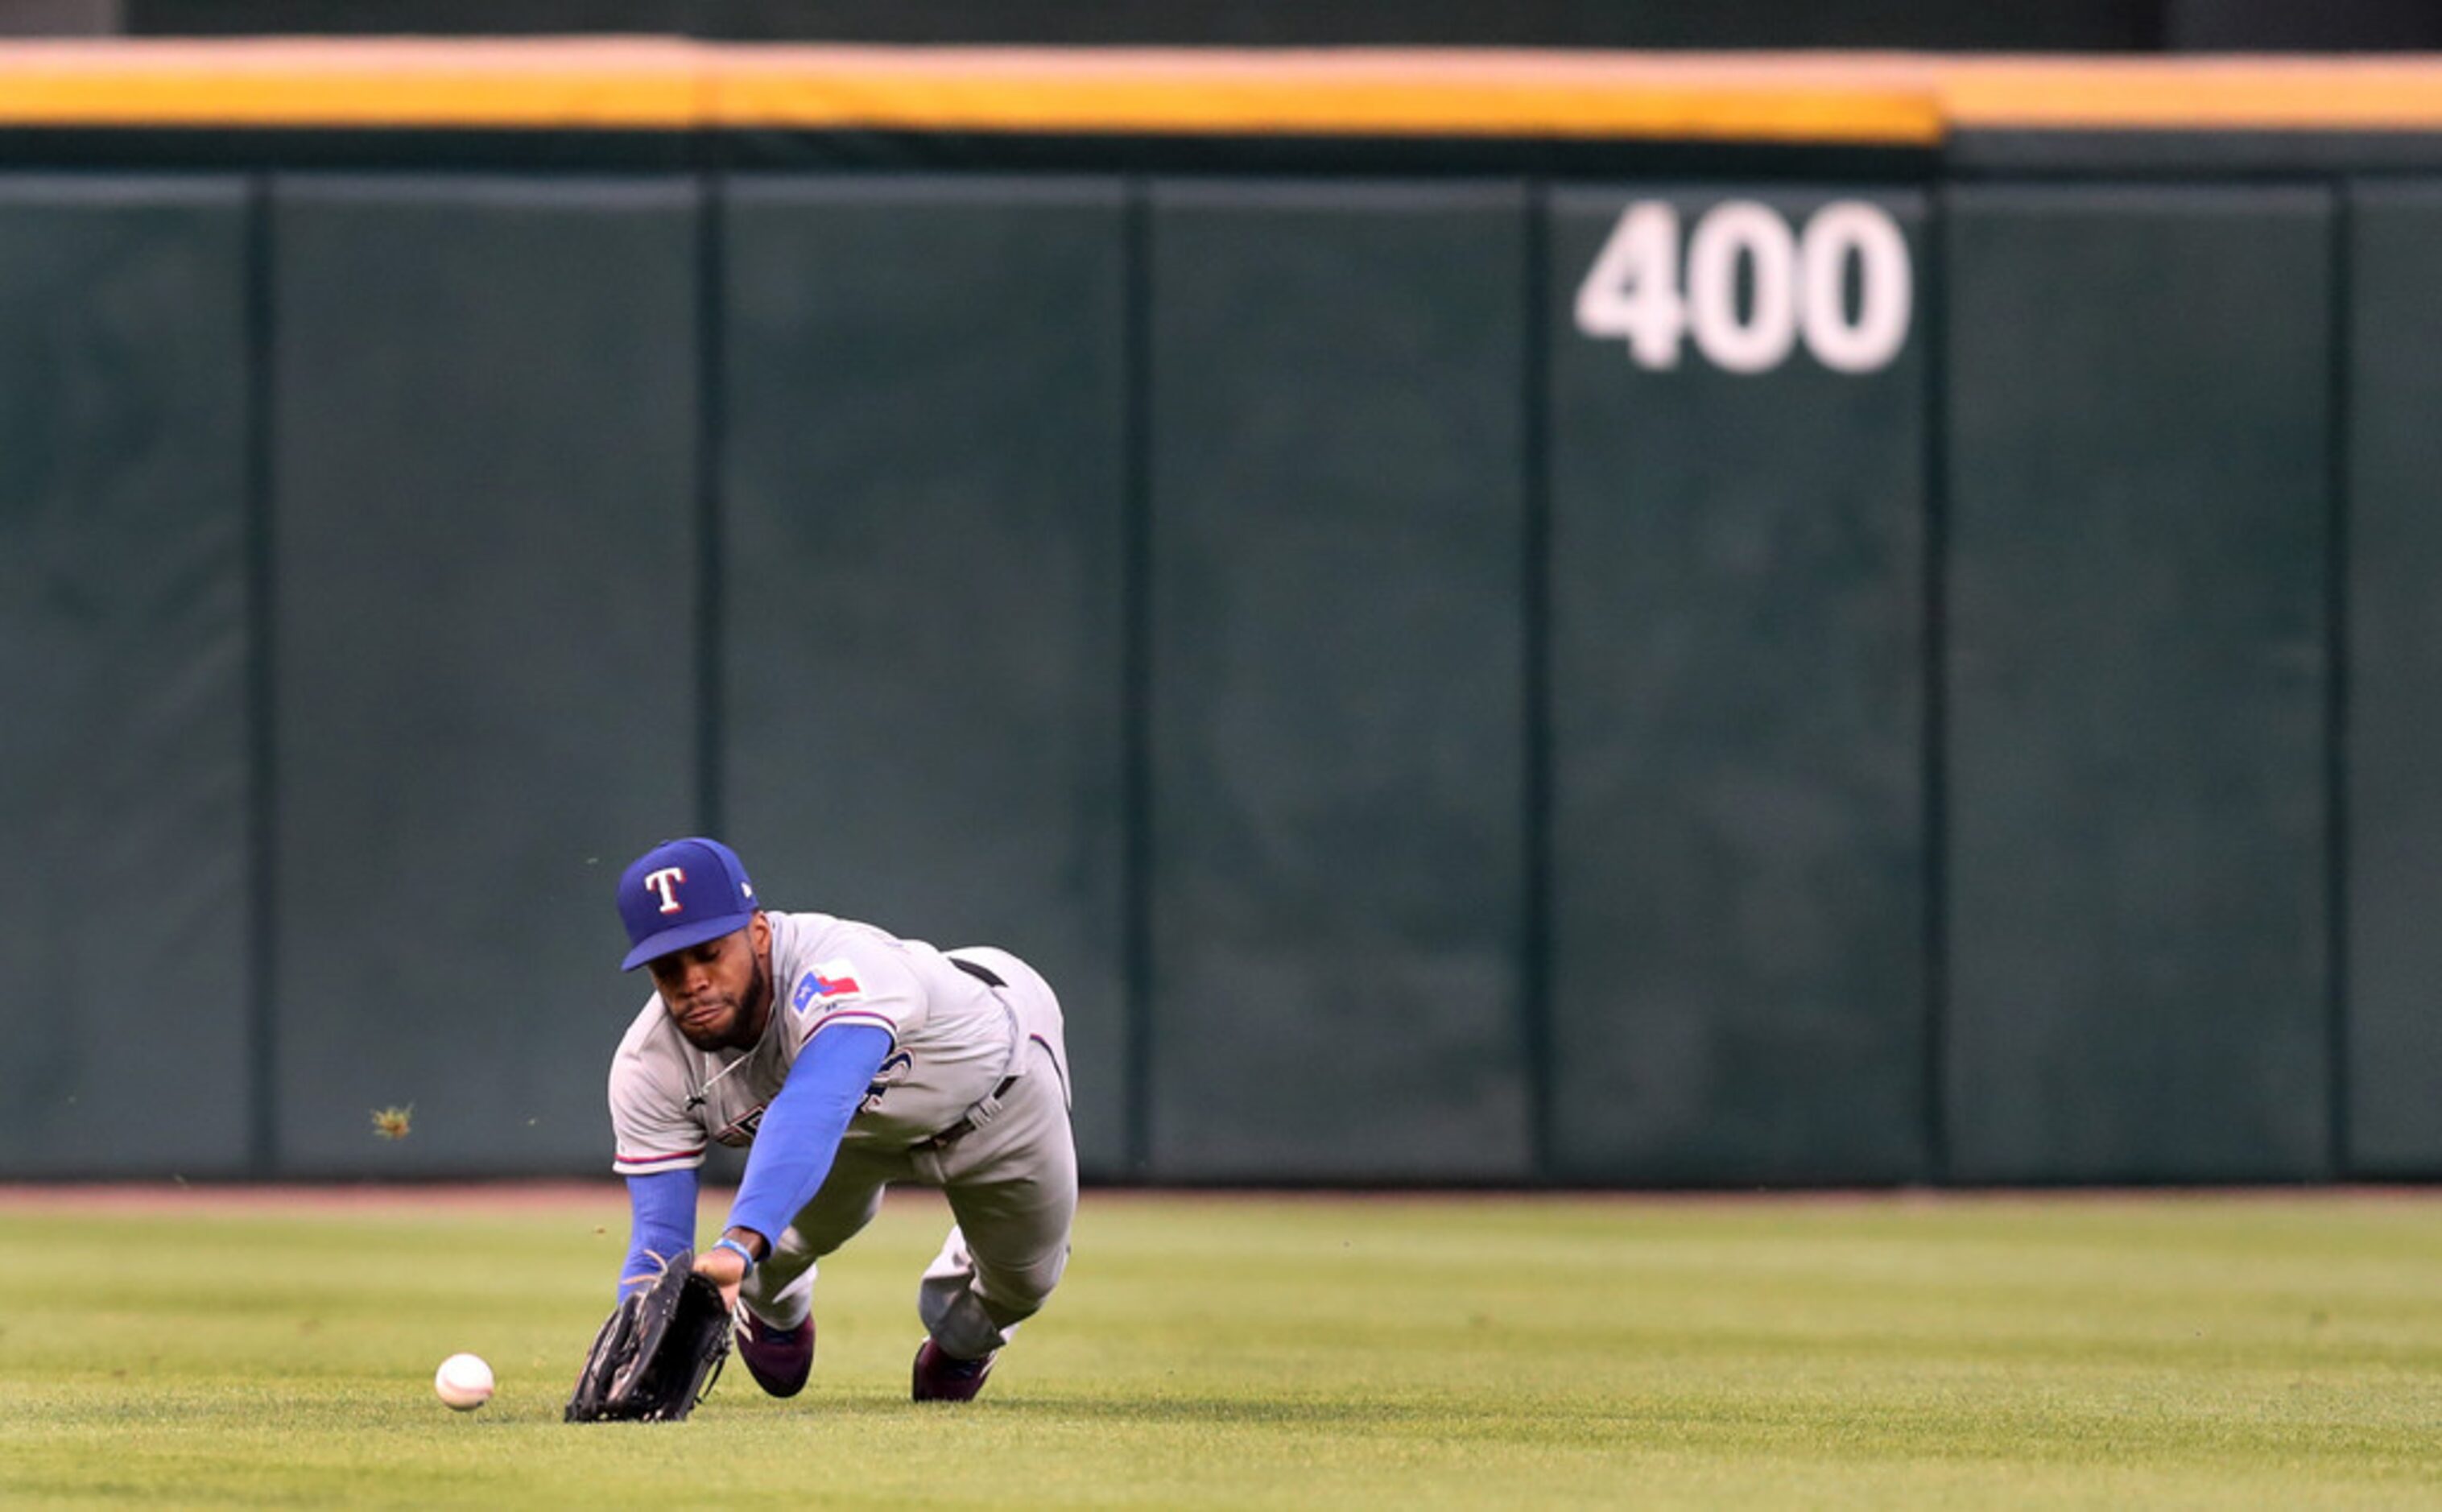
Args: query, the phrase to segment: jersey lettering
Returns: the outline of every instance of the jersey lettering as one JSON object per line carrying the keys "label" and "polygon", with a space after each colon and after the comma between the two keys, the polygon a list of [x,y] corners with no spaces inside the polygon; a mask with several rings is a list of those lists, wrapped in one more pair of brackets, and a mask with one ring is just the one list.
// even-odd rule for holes
{"label": "jersey lettering", "polygon": [[912,1070],[912,1055],[901,1050],[887,1058],[878,1069],[860,1104],[859,1112],[870,1112],[879,1108],[883,1098],[890,1089],[904,1081]]}
{"label": "jersey lettering", "polygon": [[751,1144],[768,1107],[768,1102],[756,1106],[738,1120],[713,1136],[718,1141],[730,1147],[741,1147]]}

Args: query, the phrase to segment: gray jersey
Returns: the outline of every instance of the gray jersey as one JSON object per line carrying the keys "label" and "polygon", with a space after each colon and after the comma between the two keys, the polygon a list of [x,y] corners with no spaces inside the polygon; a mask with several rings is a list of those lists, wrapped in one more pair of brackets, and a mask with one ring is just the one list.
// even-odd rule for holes
{"label": "gray jersey", "polygon": [[680,1034],[657,993],[645,1006],[621,1042],[610,1076],[610,1101],[616,1143],[614,1170],[627,1176],[699,1167],[710,1140],[745,1147],[798,1056],[826,1029],[856,1024],[883,1029],[893,1037],[888,1054],[843,1139],[843,1147],[905,1148],[948,1127],[1027,1063],[1018,1020],[1004,997],[925,942],[901,939],[876,927],[820,914],[770,912],[774,1003],[764,1034],[751,1049],[699,1050]]}

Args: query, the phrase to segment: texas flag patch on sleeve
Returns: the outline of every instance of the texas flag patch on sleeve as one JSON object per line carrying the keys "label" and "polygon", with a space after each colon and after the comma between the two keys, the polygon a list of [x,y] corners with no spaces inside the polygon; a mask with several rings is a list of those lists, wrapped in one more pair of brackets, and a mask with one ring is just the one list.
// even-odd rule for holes
{"label": "texas flag patch on sleeve", "polygon": [[837,957],[818,964],[798,981],[792,998],[793,1011],[801,1016],[811,1011],[826,1011],[838,1003],[859,996],[863,993],[852,963],[847,957]]}

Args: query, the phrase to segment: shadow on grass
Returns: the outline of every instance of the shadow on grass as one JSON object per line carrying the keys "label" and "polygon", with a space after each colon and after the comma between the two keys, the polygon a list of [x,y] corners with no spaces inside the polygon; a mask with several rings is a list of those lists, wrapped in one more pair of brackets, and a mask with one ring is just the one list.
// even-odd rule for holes
{"label": "shadow on grass", "polygon": [[[1430,1397],[1267,1398],[1208,1394],[1150,1394],[1128,1399],[1078,1396],[1010,1396],[967,1407],[916,1408],[912,1410],[1063,1425],[1081,1422],[1154,1427],[1179,1425],[1293,1429],[1400,1430],[1421,1428],[1453,1431],[1479,1426],[1513,1425],[1530,1417],[1549,1427],[1620,1423],[1630,1415],[1625,1409],[1580,1407],[1561,1408],[1546,1401],[1510,1411],[1464,1400]],[[911,1403],[884,1402],[843,1404],[834,1414],[898,1418],[911,1411]]]}

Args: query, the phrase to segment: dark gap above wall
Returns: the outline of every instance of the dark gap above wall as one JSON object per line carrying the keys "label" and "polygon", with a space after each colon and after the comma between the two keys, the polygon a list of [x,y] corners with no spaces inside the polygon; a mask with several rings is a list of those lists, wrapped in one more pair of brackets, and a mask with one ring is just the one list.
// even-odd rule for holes
{"label": "dark gap above wall", "polygon": [[123,0],[118,6],[54,0],[38,14],[58,17],[57,29],[154,35],[334,34],[486,35],[645,32],[716,39],[981,45],[1414,46],[1622,48],[1889,48],[2014,51],[2418,50],[2442,45],[2442,12],[2414,0],[2328,0],[2310,8],[2277,0],[2059,0],[2047,6],[1997,8],[1932,0],[1752,0],[1706,7],[1595,0],[1522,0],[1498,7],[1455,0],[1331,0],[1323,5],[1285,0],[1118,0],[1098,4],[949,0],[919,7],[877,0],[368,0],[339,8],[302,0]]}

